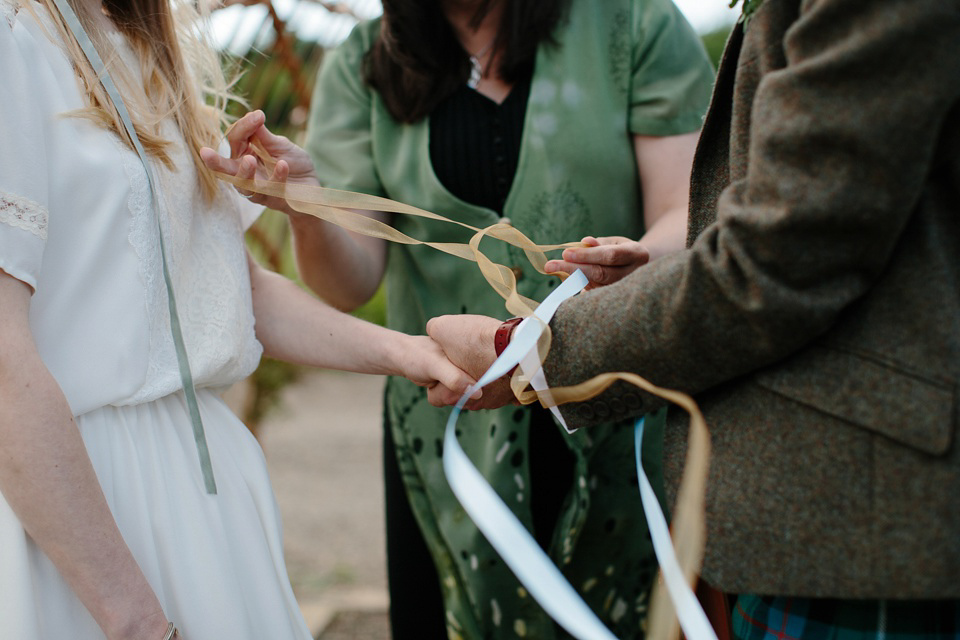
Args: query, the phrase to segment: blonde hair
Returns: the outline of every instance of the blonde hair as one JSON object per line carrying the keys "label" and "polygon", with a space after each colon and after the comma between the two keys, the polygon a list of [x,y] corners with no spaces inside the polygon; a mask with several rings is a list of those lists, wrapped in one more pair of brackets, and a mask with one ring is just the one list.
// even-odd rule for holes
{"label": "blonde hair", "polygon": [[[140,64],[140,76],[135,79],[123,64],[119,64],[105,33],[97,28],[84,3],[78,0],[68,0],[104,61],[111,76],[121,92],[142,145],[147,152],[172,169],[173,164],[168,150],[172,142],[162,136],[162,122],[172,117],[180,131],[196,166],[200,186],[205,197],[211,200],[218,189],[216,178],[200,159],[199,148],[205,146],[216,148],[221,138],[222,127],[226,124],[225,107],[234,96],[230,93],[217,54],[201,35],[198,27],[207,16],[187,0],[104,0],[104,10],[132,47]],[[91,119],[120,136],[132,148],[133,144],[126,133],[118,113],[56,6],[53,0],[36,0],[46,8],[82,83],[89,106],[77,114]],[[19,4],[30,11],[33,0],[18,0]]]}

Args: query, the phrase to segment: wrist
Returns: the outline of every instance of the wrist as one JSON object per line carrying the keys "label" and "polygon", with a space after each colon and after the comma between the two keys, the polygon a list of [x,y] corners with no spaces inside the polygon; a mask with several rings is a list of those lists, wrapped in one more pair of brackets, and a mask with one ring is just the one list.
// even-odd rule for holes
{"label": "wrist", "polygon": [[295,232],[311,231],[322,221],[314,216],[300,212],[292,208],[288,202],[284,200],[282,203],[282,212],[287,215],[291,228]]}
{"label": "wrist", "polygon": [[169,622],[163,611],[159,610],[151,614],[127,621],[122,624],[115,625],[112,631],[106,630],[107,638],[119,640],[164,640],[169,628]]}
{"label": "wrist", "polygon": [[418,337],[401,332],[391,331],[384,343],[383,359],[378,362],[372,363],[374,367],[380,366],[383,370],[376,372],[385,375],[407,377],[409,366],[417,357],[419,350]]}
{"label": "wrist", "polygon": [[[524,320],[520,317],[513,317],[501,323],[494,334],[493,340],[496,357],[500,356],[508,346],[518,325]],[[514,366],[506,375],[506,377],[511,377],[518,366]]]}
{"label": "wrist", "polygon": [[513,317],[501,323],[494,333],[494,347],[497,358],[501,355],[510,342],[517,326],[522,322],[523,318],[519,317]]}

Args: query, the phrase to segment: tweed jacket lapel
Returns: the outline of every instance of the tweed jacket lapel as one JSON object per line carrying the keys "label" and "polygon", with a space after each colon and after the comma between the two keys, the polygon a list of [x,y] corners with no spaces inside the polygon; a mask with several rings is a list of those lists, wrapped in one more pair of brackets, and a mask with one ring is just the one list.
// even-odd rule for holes
{"label": "tweed jacket lapel", "polygon": [[710,106],[702,130],[691,175],[690,196],[690,220],[688,230],[688,245],[692,244],[699,234],[716,219],[717,202],[723,190],[730,183],[730,172],[728,162],[732,103],[735,83],[737,62],[739,58],[743,37],[742,25],[738,23],[734,28],[727,42],[719,67]]}

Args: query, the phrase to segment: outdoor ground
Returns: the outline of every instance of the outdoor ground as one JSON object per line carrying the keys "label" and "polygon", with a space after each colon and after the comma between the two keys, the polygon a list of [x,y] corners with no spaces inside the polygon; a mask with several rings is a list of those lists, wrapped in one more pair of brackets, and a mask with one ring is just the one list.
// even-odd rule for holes
{"label": "outdoor ground", "polygon": [[265,419],[260,434],[283,519],[287,567],[298,600],[314,636],[324,640],[389,640],[385,561],[381,442],[382,377],[313,370],[284,390],[282,405]]}

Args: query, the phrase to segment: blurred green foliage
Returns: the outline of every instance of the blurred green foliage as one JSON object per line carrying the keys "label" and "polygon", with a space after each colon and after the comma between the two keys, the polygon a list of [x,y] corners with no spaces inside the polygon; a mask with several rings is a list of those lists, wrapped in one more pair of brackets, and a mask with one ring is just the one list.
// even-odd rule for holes
{"label": "blurred green foliage", "polygon": [[701,39],[715,68],[717,68],[723,52],[726,41],[731,31],[731,27],[725,26],[700,35]]}

